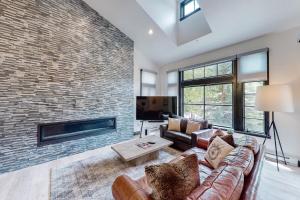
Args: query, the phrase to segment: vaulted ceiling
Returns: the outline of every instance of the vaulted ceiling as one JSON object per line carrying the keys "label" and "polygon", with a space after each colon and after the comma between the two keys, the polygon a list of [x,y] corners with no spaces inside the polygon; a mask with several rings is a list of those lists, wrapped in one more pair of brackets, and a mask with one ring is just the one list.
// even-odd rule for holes
{"label": "vaulted ceiling", "polygon": [[[165,11],[157,9],[157,5],[145,4],[145,0],[85,0],[88,4],[100,14],[132,39],[139,50],[152,61],[160,66],[186,58],[230,45],[264,35],[270,33],[284,30],[298,26],[300,26],[300,0],[203,0],[198,0],[202,9],[201,13],[205,18],[211,30],[211,33],[201,35],[201,37],[194,37],[192,41],[178,42],[173,31],[179,31],[170,27],[166,21],[166,15],[169,11],[172,16],[170,23],[174,25],[173,16],[175,15],[166,7]],[[177,0],[159,0],[165,2],[164,6],[174,7]],[[194,23],[189,25],[191,29],[204,26],[199,20]],[[153,34],[149,36],[148,32],[149,28],[153,29]],[[150,1],[154,4],[159,2],[155,0]]]}

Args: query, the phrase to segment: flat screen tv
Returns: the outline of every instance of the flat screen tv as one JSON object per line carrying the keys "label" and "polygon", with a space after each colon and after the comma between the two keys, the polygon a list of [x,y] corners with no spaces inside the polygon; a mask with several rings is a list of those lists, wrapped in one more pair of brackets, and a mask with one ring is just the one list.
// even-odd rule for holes
{"label": "flat screen tv", "polygon": [[176,115],[177,113],[177,97],[173,96],[137,96],[136,101],[136,119],[138,120],[153,121],[160,121],[168,119],[169,116]]}

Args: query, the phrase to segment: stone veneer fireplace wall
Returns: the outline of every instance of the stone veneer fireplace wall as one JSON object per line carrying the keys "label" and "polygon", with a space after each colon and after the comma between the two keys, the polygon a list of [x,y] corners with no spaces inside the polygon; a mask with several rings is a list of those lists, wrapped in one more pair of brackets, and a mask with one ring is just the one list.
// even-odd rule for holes
{"label": "stone veneer fireplace wall", "polygon": [[[133,41],[97,13],[81,0],[5,0],[0,2],[0,139],[0,173],[11,171],[100,147],[132,137],[134,122],[134,110],[133,102],[134,98],[133,87]],[[116,115],[117,123],[117,131],[109,134],[104,134],[38,147],[37,142],[37,125],[41,123],[49,123],[62,121],[91,119]]]}

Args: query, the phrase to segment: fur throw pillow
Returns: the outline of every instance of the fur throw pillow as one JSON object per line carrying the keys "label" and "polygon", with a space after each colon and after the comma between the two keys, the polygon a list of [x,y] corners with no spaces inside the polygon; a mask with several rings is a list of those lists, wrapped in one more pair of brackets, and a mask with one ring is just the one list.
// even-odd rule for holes
{"label": "fur throw pillow", "polygon": [[199,170],[198,162],[196,154],[192,154],[174,163],[166,163],[158,165],[146,166],[145,168],[145,172],[147,179],[148,183],[152,189],[152,198],[155,200],[182,200],[186,198],[196,187],[200,185]]}

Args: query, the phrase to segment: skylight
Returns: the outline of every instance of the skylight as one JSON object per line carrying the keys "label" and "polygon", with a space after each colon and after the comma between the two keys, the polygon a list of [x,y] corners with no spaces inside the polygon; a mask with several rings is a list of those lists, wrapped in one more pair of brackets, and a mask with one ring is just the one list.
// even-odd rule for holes
{"label": "skylight", "polygon": [[182,20],[193,14],[198,11],[201,10],[199,5],[197,1],[198,0],[185,0],[180,3],[180,20]]}

